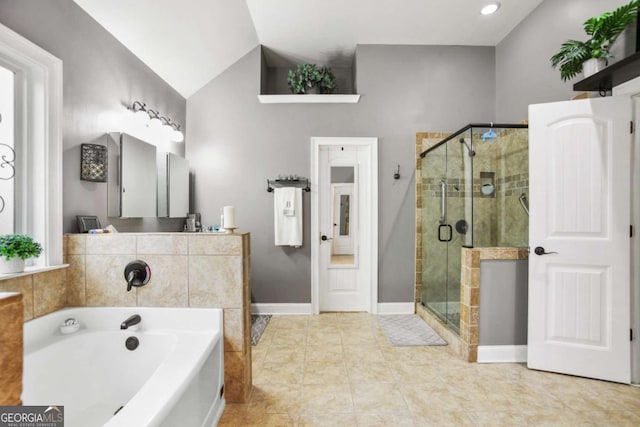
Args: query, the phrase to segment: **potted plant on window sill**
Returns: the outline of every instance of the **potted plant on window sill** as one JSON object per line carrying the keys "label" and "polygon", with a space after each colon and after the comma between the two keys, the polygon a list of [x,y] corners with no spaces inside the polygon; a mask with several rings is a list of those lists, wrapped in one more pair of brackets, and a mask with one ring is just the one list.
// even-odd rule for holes
{"label": "potted plant on window sill", "polygon": [[592,38],[584,42],[576,40],[568,40],[563,43],[559,52],[552,56],[550,60],[553,68],[559,67],[562,80],[566,81],[583,72],[585,78],[603,69],[606,65],[606,61],[612,57],[610,50],[612,45],[624,30],[638,18],[638,0],[634,0],[610,12],[606,12],[599,16],[590,18],[584,22],[584,32]]}
{"label": "potted plant on window sill", "polygon": [[38,257],[42,251],[41,245],[33,240],[30,236],[22,234],[9,234],[0,236],[0,274],[20,273],[24,271],[25,263],[26,259]]}

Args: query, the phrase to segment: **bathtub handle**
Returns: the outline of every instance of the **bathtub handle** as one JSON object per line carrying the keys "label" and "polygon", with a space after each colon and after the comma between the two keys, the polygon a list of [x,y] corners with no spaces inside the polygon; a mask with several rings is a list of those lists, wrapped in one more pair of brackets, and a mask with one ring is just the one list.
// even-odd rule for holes
{"label": "bathtub handle", "polygon": [[137,260],[131,262],[126,265],[124,272],[124,277],[127,282],[127,291],[131,291],[133,286],[138,287],[146,285],[149,282],[151,273],[149,265],[145,262],[141,260]]}

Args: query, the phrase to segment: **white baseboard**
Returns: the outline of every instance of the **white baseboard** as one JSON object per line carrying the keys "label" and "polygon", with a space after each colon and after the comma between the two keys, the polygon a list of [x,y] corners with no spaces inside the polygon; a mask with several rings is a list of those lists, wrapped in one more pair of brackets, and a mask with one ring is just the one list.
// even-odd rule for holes
{"label": "white baseboard", "polygon": [[378,303],[377,310],[379,315],[402,314],[415,314],[415,303],[411,302],[407,302],[405,303]]}
{"label": "white baseboard", "polygon": [[527,361],[527,345],[498,345],[496,346],[478,346],[477,359],[477,363],[521,363]]}
{"label": "white baseboard", "polygon": [[281,315],[285,314],[290,315],[308,315],[312,313],[311,304],[299,303],[254,303],[251,307],[252,314],[270,314]]}

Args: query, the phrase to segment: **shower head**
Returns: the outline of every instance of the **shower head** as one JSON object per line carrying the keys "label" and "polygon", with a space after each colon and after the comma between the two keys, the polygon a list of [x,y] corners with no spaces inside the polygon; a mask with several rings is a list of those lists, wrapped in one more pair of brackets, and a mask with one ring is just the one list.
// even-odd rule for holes
{"label": "shower head", "polygon": [[483,142],[490,141],[496,138],[497,136],[497,134],[491,129],[486,132],[483,133],[481,137]]}
{"label": "shower head", "polygon": [[469,156],[470,157],[474,157],[476,153],[471,148],[467,143],[464,138],[460,138],[459,142],[464,145],[467,149]]}

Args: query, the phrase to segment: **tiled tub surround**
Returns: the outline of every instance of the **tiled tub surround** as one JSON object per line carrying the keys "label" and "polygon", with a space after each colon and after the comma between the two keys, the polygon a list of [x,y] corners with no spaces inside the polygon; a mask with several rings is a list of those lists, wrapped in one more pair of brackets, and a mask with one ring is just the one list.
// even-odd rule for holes
{"label": "tiled tub surround", "polygon": [[0,406],[10,406],[21,405],[23,358],[23,296],[15,292],[0,292],[0,324],[3,326],[0,329]]}
{"label": "tiled tub surround", "polygon": [[[246,402],[252,384],[250,330],[250,237],[248,233],[235,235],[170,233],[120,233],[103,235],[71,234],[64,237],[65,261],[70,267],[0,280],[0,291],[22,293],[21,315],[24,321],[45,315],[65,307],[100,306],[199,307],[224,308],[225,392],[227,402]],[[150,265],[152,273],[150,283],[127,293],[123,273],[126,263],[140,258]],[[12,321],[4,331],[14,330]],[[10,389],[2,386],[1,391]],[[10,359],[1,359],[2,363]]]}
{"label": "tiled tub surround", "polygon": [[[106,306],[191,307],[224,308],[225,394],[227,402],[245,402],[248,398],[252,384],[250,330],[250,235],[246,233],[230,235],[207,233],[116,233],[100,235],[72,234],[65,236],[65,261],[70,265],[67,280],[67,306]],[[151,279],[147,285],[127,291],[123,271],[127,263],[137,259],[147,262],[151,270]]]}

